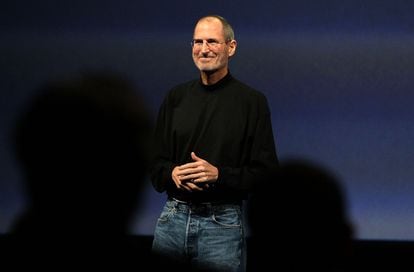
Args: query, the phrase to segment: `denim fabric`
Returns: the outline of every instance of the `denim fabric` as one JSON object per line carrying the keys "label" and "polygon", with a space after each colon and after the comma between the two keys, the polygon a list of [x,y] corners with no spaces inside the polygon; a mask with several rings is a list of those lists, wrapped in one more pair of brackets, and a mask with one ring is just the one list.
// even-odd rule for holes
{"label": "denim fabric", "polygon": [[199,269],[207,269],[211,271],[245,271],[245,242],[241,206],[236,204],[213,204],[209,203],[197,204],[190,204],[169,198],[166,203],[157,222],[155,230],[152,248],[154,252],[175,260],[190,263],[192,268]]}

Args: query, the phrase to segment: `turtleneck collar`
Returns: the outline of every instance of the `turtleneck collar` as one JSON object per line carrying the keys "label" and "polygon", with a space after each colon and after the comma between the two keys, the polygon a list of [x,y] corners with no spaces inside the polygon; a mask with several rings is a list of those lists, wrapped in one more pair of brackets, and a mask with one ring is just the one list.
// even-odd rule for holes
{"label": "turtleneck collar", "polygon": [[210,85],[204,85],[201,80],[201,78],[199,79],[199,83],[204,89],[208,91],[212,91],[220,88],[223,86],[232,79],[232,76],[229,70],[228,72],[224,77],[214,84]]}

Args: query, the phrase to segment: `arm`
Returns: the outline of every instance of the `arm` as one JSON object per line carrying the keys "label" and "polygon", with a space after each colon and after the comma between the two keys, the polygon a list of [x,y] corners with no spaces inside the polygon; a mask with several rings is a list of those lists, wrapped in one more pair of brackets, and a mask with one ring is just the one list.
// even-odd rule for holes
{"label": "arm", "polygon": [[153,145],[152,143],[153,156],[151,161],[150,176],[153,186],[158,192],[162,192],[174,186],[181,190],[192,191],[201,191],[209,186],[199,186],[192,182],[192,180],[182,173],[182,169],[189,169],[185,166],[181,166],[172,160],[178,156],[175,152],[178,152],[174,144],[174,135],[172,132],[171,120],[173,116],[173,105],[168,96],[161,106],[159,111],[153,136]]}
{"label": "arm", "polygon": [[171,114],[168,114],[168,96],[162,104],[158,113],[154,133],[152,139],[152,155],[150,169],[150,176],[153,186],[158,192],[162,192],[166,190],[166,187],[171,179],[171,174],[176,164],[173,163],[170,158],[171,156],[170,152],[171,147],[168,145],[170,134],[168,129],[171,124],[171,119],[170,121]]}
{"label": "arm", "polygon": [[239,190],[246,190],[248,191],[260,185],[269,178],[269,177],[278,166],[278,160],[276,152],[269,108],[268,107],[266,99],[260,101],[259,113],[255,128],[249,137],[248,154],[242,166],[238,168],[225,166],[218,166],[220,175],[217,181],[217,186],[224,186],[228,188],[233,188]]}

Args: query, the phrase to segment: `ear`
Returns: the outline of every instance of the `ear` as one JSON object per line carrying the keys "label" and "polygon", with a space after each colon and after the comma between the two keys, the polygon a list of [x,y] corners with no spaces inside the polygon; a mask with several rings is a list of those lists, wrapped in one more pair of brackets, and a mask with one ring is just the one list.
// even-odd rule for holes
{"label": "ear", "polygon": [[229,42],[228,53],[229,57],[231,57],[235,54],[237,45],[237,41],[236,40],[232,40],[230,41]]}

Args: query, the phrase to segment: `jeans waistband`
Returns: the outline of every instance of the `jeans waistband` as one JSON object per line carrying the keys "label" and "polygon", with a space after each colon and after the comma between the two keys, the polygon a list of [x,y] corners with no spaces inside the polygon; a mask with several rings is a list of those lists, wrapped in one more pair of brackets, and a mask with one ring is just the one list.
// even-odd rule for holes
{"label": "jeans waistband", "polygon": [[209,202],[197,203],[188,202],[172,198],[168,198],[166,205],[171,209],[173,209],[178,212],[188,213],[195,214],[203,216],[208,216],[221,211],[227,211],[232,210],[241,211],[241,206],[237,204]]}
{"label": "jeans waistband", "polygon": [[187,201],[181,200],[174,197],[168,197],[169,202],[170,201],[173,201],[180,204],[184,205],[195,206],[213,206],[232,205],[237,205],[241,206],[243,202],[239,201],[235,201],[229,202],[219,201],[205,202]]}
{"label": "jeans waistband", "polygon": [[184,201],[169,197],[167,202],[167,206],[170,206],[170,208],[174,208],[178,211],[187,212],[191,211],[192,213],[203,214],[209,214],[215,211],[225,210],[231,208],[229,209],[234,209],[241,210],[241,205],[237,203],[229,203],[209,202],[205,202],[197,203]]}

